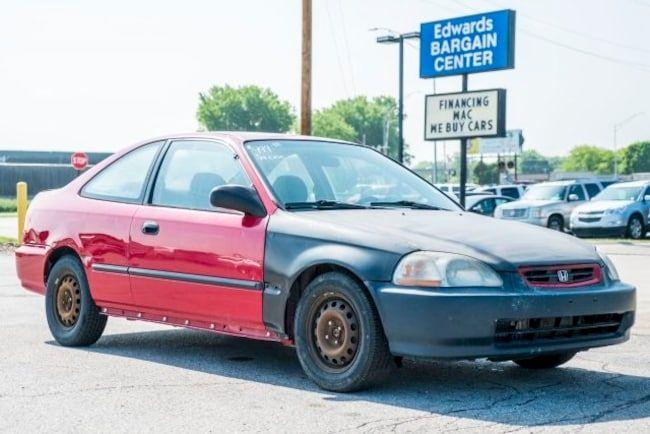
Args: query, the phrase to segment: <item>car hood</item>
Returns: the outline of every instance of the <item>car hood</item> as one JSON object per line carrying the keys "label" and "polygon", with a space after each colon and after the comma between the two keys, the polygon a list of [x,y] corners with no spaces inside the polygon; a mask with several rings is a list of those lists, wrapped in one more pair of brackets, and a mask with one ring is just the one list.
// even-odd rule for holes
{"label": "car hood", "polygon": [[523,199],[499,205],[503,209],[517,209],[526,208],[541,207],[553,204],[556,204],[561,201],[551,200],[527,200]]}
{"label": "car hood", "polygon": [[576,207],[576,212],[585,211],[592,212],[603,211],[611,209],[616,209],[629,206],[633,203],[633,201],[619,200],[614,200],[606,201],[594,201],[588,202]]}
{"label": "car hood", "polygon": [[330,210],[287,212],[279,210],[282,215],[282,224],[275,227],[288,234],[321,239],[326,242],[343,243],[381,250],[402,255],[416,250],[427,250],[454,253],[477,258],[502,271],[513,271],[520,265],[601,262],[593,246],[571,236],[544,228],[522,223],[491,218],[468,212],[401,209],[373,209],[369,210]]}

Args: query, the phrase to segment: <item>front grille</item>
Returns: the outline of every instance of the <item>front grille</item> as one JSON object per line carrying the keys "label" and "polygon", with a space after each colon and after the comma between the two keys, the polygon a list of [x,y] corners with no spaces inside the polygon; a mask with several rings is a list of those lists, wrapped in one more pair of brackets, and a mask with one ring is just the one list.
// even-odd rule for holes
{"label": "front grille", "polygon": [[602,276],[601,270],[599,264],[573,264],[571,265],[537,266],[519,268],[519,272],[527,285],[533,287],[551,287],[562,288],[593,285],[601,282]]}
{"label": "front grille", "polygon": [[547,341],[553,341],[594,337],[605,337],[616,334],[620,328],[625,314],[615,313],[575,316],[516,319],[501,319],[497,320],[495,336],[495,343],[499,346],[507,346],[524,345],[532,343],[538,344]]}
{"label": "front grille", "polygon": [[601,220],[601,217],[584,217],[580,216],[578,221],[590,223],[596,222]]}
{"label": "front grille", "polygon": [[525,217],[527,213],[527,209],[525,208],[521,208],[523,209],[504,209],[503,211],[503,215],[504,217],[515,218],[521,218]]}

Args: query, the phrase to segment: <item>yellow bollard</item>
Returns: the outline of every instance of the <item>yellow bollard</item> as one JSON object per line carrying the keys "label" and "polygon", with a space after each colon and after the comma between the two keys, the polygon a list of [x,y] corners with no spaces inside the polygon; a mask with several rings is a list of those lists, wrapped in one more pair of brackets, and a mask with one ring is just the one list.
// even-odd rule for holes
{"label": "yellow bollard", "polygon": [[27,183],[21,181],[16,184],[17,205],[18,227],[18,235],[17,240],[18,244],[22,244],[23,233],[24,227],[27,208]]}

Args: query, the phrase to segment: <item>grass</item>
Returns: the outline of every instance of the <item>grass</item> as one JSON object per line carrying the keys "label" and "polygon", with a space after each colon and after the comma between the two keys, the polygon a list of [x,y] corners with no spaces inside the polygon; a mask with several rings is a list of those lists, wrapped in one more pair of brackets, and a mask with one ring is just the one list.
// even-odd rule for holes
{"label": "grass", "polygon": [[16,238],[11,237],[7,237],[3,236],[0,235],[0,244],[17,244],[17,242]]}
{"label": "grass", "polygon": [[17,210],[17,202],[15,198],[1,197],[0,198],[0,213],[15,213]]}

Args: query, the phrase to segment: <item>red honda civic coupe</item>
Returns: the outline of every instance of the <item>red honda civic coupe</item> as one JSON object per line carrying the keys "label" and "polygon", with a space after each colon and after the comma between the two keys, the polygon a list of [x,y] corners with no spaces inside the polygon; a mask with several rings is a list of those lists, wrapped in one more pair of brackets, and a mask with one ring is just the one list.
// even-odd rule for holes
{"label": "red honda civic coupe", "polygon": [[91,345],[101,337],[109,315],[294,345],[305,373],[321,387],[335,391],[355,391],[382,379],[402,356],[453,359],[511,360],[524,368],[553,368],[570,360],[578,351],[627,341],[635,316],[635,288],[621,281],[611,261],[591,245],[564,234],[521,223],[498,220],[464,211],[458,204],[417,175],[374,150],[361,145],[311,137],[252,133],[210,133],[169,136],[141,143],[109,157],[61,189],[39,193],[30,204],[21,246],[16,249],[16,270],[23,287],[44,295],[47,321],[55,340],[65,347]]}

